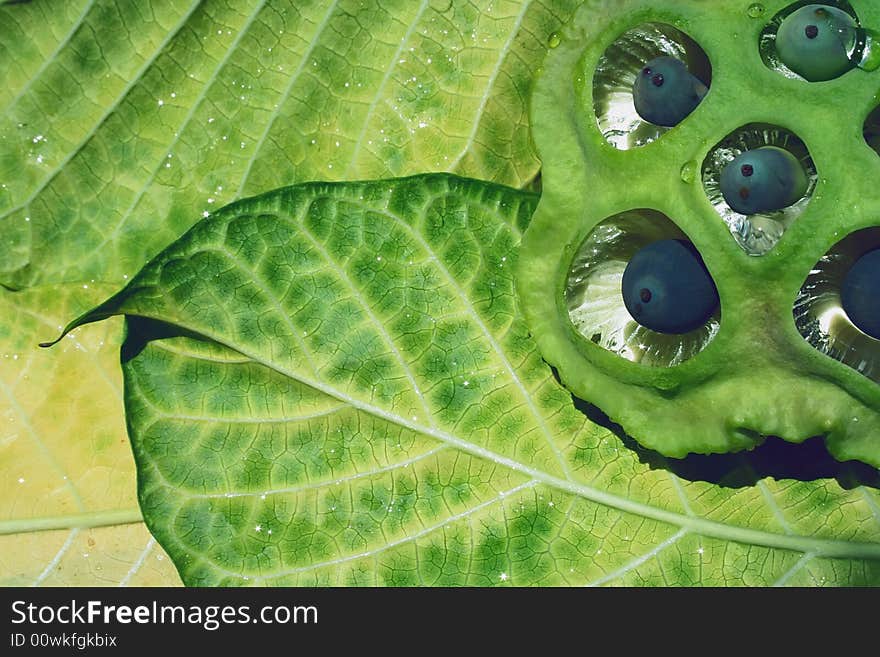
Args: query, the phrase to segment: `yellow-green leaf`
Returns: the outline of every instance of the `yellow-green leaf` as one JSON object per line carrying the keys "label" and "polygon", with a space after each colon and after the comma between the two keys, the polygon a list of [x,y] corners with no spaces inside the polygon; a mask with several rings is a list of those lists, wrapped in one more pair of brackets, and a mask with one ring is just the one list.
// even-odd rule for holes
{"label": "yellow-green leaf", "polygon": [[88,335],[70,336],[52,353],[37,347],[38,336],[56,331],[66,316],[107,293],[109,287],[69,286],[38,288],[22,293],[0,292],[0,434],[0,585],[178,584],[177,573],[142,523],[134,487],[134,464],[121,410],[123,384],[118,365],[119,322],[111,322]]}

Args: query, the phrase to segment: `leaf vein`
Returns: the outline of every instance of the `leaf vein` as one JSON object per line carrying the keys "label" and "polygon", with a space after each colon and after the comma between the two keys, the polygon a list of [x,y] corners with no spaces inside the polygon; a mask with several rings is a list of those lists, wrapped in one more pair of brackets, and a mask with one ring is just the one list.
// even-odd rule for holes
{"label": "leaf vein", "polygon": [[118,584],[119,587],[128,587],[133,577],[145,562],[147,557],[154,547],[156,542],[154,538],[151,536],[146,545],[130,569]]}
{"label": "leaf vein", "polygon": [[44,570],[40,573],[32,584],[33,587],[39,586],[50,574],[58,564],[64,555],[69,550],[80,530],[77,528],[73,528],[69,533],[65,541],[62,546],[47,565]]}
{"label": "leaf vein", "polygon": [[670,537],[647,552],[632,560],[620,568],[586,585],[589,587],[594,587],[599,586],[619,578],[625,574],[634,570],[669,547],[676,543],[688,533],[686,529],[681,529]]}
{"label": "leaf vein", "polygon": [[253,165],[258,157],[272,128],[279,117],[281,112],[281,108],[285,105],[296,82],[305,69],[307,63],[318,44],[320,35],[321,37],[337,7],[339,0],[334,0],[330,5],[321,22],[317,26],[311,40],[296,69],[292,74],[280,100],[277,104],[270,116],[265,129],[258,140],[245,168],[241,182],[235,196],[240,198],[250,176]]}
{"label": "leaf vein", "polygon": [[477,111],[471,124],[472,128],[464,143],[464,147],[448,166],[448,170],[453,170],[458,166],[473,144],[481,123],[481,120],[493,91],[495,83],[503,67],[503,62],[511,49],[527,12],[531,5],[531,0],[527,0],[523,5],[514,25],[510,32],[507,40],[499,52],[497,61],[483,92]]}
{"label": "leaf vein", "polygon": [[368,128],[370,120],[389,80],[404,49],[417,27],[422,15],[429,5],[431,0],[422,0],[421,4],[415,17],[406,32],[392,58],[390,66],[387,66],[373,100],[369,106],[361,129],[355,142],[350,162],[346,169],[344,177],[349,178],[352,170],[356,163],[358,155]]}

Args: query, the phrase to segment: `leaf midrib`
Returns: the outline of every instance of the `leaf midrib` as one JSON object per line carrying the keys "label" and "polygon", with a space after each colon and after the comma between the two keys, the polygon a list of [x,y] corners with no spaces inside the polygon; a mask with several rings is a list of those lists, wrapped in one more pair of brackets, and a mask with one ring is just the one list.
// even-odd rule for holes
{"label": "leaf midrib", "polygon": [[[548,428],[544,417],[535,406],[534,400],[497,340],[472,304],[456,278],[452,274],[438,255],[420,232],[387,207],[383,209],[387,216],[402,228],[432,258],[437,269],[454,291],[459,301],[489,344],[522,396],[526,406],[533,415],[540,430],[559,464],[563,474],[570,479],[571,475],[568,464],[553,440],[552,434]],[[352,201],[366,212],[370,208]]]}
{"label": "leaf midrib", "polygon": [[132,508],[66,514],[55,516],[0,520],[0,535],[57,530],[64,530],[103,527],[144,522],[140,509]]}

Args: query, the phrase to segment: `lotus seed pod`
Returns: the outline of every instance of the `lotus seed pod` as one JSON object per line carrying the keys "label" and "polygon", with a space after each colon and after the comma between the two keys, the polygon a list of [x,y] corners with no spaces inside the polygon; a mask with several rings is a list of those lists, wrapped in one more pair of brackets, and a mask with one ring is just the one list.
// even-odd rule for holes
{"label": "lotus seed pod", "polygon": [[[573,395],[598,407],[640,444],[670,457],[751,449],[773,436],[795,443],[820,435],[835,459],[857,459],[880,468],[880,356],[876,336],[877,255],[852,258],[835,246],[854,234],[863,254],[880,246],[880,157],[864,143],[863,124],[877,105],[880,72],[861,68],[826,85],[801,85],[778,73],[764,60],[762,36],[779,17],[790,16],[783,35],[798,18],[781,1],[756,14],[738,0],[687,3],[676,0],[623,0],[600,14],[587,2],[563,31],[562,44],[549,52],[532,89],[531,114],[532,135],[542,163],[542,197],[523,238],[516,278],[520,305],[543,358],[557,369],[561,381]],[[658,56],[694,63],[711,72],[712,90],[675,130],[648,130],[643,116],[627,122],[619,80],[634,80],[632,104],[651,86]],[[829,10],[817,28],[837,27],[837,52],[844,52],[852,24],[869,31],[880,27],[880,3],[852,2],[859,17],[852,22]],[[778,218],[779,234],[765,250],[752,251],[738,232],[760,233]],[[720,181],[725,164],[736,158],[727,196],[743,214],[720,212],[727,201],[707,180]],[[807,78],[830,75],[786,62]],[[742,188],[755,206],[738,203]],[[835,335],[854,340],[828,347]],[[847,64],[838,60],[830,70],[846,70]],[[659,280],[650,278],[652,269],[664,272]]]}

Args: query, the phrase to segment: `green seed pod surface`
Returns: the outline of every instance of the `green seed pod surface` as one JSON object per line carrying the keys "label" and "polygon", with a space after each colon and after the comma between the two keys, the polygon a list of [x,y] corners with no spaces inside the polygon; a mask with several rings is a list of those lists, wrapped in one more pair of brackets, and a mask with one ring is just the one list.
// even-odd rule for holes
{"label": "green seed pod surface", "polygon": [[[880,467],[880,383],[812,347],[798,331],[793,316],[794,301],[815,264],[840,240],[860,229],[880,228],[880,196],[876,194],[880,157],[865,142],[861,128],[880,98],[880,72],[858,70],[819,86],[786,77],[764,65],[757,43],[770,18],[791,4],[768,0],[763,13],[751,11],[749,1],[683,2],[676,0],[587,1],[562,33],[559,45],[550,51],[534,86],[531,107],[534,140],[542,161],[542,199],[524,238],[517,279],[522,308],[541,352],[573,394],[598,406],[640,443],[667,456],[738,451],[754,447],[771,434],[796,443],[821,434],[830,452],[840,460],[856,459]],[[579,332],[571,320],[566,301],[566,280],[581,243],[606,219],[633,210],[657,211],[670,219],[694,245],[716,285],[720,300],[720,328],[700,352],[673,366],[649,366],[623,357]],[[705,50],[713,69],[711,91],[687,119],[655,141],[631,150],[614,149],[601,135],[594,110],[592,77],[602,53],[620,34],[651,21],[668,24],[684,32]],[[818,172],[816,188],[805,211],[790,225],[774,248],[762,256],[750,256],[737,244],[694,175],[716,143],[749,123],[780,126],[806,142]],[[850,3],[865,27],[880,28],[880,3],[854,0]]]}

